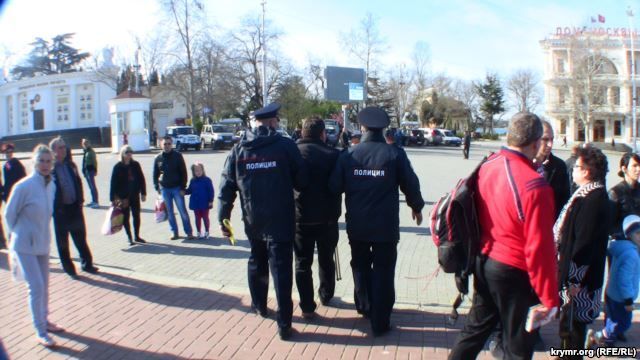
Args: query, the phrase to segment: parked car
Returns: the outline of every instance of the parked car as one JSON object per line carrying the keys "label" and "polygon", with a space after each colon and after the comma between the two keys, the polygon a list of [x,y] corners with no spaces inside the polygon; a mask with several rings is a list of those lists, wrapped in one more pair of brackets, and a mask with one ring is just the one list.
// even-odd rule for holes
{"label": "parked car", "polygon": [[325,125],[326,137],[327,137],[326,141],[327,145],[331,146],[332,147],[336,147],[340,139],[340,131],[338,127],[333,125]]}
{"label": "parked car", "polygon": [[461,146],[462,142],[462,139],[456,136],[454,132],[450,130],[444,129],[437,129],[437,131],[443,135],[443,140],[442,140],[444,145]]}
{"label": "parked car", "polygon": [[423,130],[415,129],[406,129],[403,131],[404,139],[404,146],[421,146],[425,145],[426,140]]}
{"label": "parked car", "polygon": [[202,148],[206,148],[208,146],[215,150],[220,149],[231,148],[234,143],[233,139],[234,135],[234,130],[232,126],[218,125],[214,124],[212,125],[204,125],[201,132],[200,137],[201,144]]}
{"label": "parked car", "polygon": [[423,130],[424,132],[426,142],[424,143],[427,145],[438,145],[442,144],[443,140],[443,135],[435,129],[429,128],[423,128],[419,130]]}
{"label": "parked car", "polygon": [[201,144],[200,139],[196,133],[195,129],[191,126],[170,126],[166,128],[166,134],[173,138],[173,145],[177,150],[182,151],[192,148],[196,150],[201,150]]}

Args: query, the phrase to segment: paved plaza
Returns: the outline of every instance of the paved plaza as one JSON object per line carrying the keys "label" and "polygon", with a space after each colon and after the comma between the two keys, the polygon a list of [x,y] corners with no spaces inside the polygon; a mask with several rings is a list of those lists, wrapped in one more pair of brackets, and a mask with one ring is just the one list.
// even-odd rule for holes
{"label": "paved plaza", "polygon": [[[449,327],[446,320],[452,301],[456,294],[452,276],[437,272],[436,249],[430,237],[428,216],[433,204],[461,178],[470,172],[483,156],[498,149],[499,143],[473,143],[470,160],[463,160],[460,148],[432,147],[406,149],[420,179],[422,192],[427,205],[423,211],[425,221],[419,228],[411,219],[411,210],[401,205],[401,236],[396,273],[396,310],[391,318],[396,330],[380,338],[371,338],[368,321],[359,317],[353,305],[353,282],[349,265],[350,257],[343,216],[341,220],[339,249],[342,280],[337,283],[336,296],[330,307],[319,306],[317,319],[304,321],[297,305],[297,289],[294,288],[294,328],[297,332],[290,342],[282,342],[276,334],[275,316],[265,319],[251,313],[246,272],[249,244],[244,234],[238,200],[231,220],[236,230],[237,244],[233,247],[222,237],[216,221],[217,211],[211,213],[212,227],[210,239],[169,241],[171,234],[167,223],[154,223],[153,205],[157,195],[152,186],[152,161],[157,152],[135,154],[134,158],[141,163],[147,181],[148,199],[143,203],[141,236],[149,242],[145,245],[129,246],[124,231],[111,236],[104,236],[99,233],[107,210],[111,170],[118,157],[100,148],[98,182],[101,207],[96,209],[85,208],[89,244],[101,273],[97,275],[82,273],[80,281],[73,281],[61,271],[56,246],[52,246],[52,274],[50,290],[50,320],[66,328],[67,332],[54,336],[60,346],[52,351],[36,345],[27,306],[27,293],[23,285],[13,282],[8,271],[6,252],[0,252],[0,336],[12,359],[69,358],[92,359],[255,359],[341,359],[445,359],[465,318],[459,318],[457,326]],[[206,150],[185,152],[187,167],[197,160],[204,163],[207,175],[213,179],[216,191],[226,152]],[[543,338],[548,346],[557,345],[557,325],[551,324],[543,329]],[[608,187],[620,181],[615,175],[620,154],[611,154]],[[640,343],[637,323],[626,344],[635,345]],[[269,308],[275,310],[275,294],[271,291]],[[76,163],[81,164],[80,151],[74,151]],[[538,352],[536,358],[547,359],[548,353]],[[561,150],[556,154],[565,159],[569,152]],[[462,307],[465,313],[471,303],[467,300]],[[485,351],[480,358],[492,358]],[[84,182],[86,198],[90,192]],[[180,233],[184,236],[179,218]],[[22,160],[30,167],[30,161]]]}

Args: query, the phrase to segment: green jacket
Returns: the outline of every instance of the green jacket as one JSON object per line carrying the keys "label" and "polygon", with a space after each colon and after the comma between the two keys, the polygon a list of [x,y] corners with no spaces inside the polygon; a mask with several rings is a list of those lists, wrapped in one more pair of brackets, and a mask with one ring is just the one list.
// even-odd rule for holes
{"label": "green jacket", "polygon": [[84,149],[84,154],[83,158],[82,169],[83,173],[88,170],[90,170],[97,172],[98,167],[96,154],[92,147],[88,147],[87,149]]}

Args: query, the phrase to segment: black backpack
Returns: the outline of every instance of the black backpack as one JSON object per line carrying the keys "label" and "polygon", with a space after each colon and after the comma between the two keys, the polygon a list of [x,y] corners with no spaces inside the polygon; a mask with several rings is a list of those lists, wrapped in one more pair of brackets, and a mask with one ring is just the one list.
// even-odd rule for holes
{"label": "black backpack", "polygon": [[477,181],[480,168],[487,160],[486,156],[467,178],[460,179],[452,191],[440,198],[431,211],[431,223],[430,228],[433,241],[438,248],[438,261],[441,268],[445,273],[455,273],[456,286],[459,292],[454,302],[452,312],[448,321],[453,325],[458,317],[457,309],[469,291],[469,276],[474,272],[476,256],[480,253],[480,230],[475,200],[477,191]]}

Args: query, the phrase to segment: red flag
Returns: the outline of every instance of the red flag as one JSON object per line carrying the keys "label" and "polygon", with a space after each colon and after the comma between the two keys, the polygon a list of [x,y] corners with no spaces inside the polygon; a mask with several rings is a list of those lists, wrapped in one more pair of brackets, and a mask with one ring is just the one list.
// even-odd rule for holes
{"label": "red flag", "polygon": [[598,22],[603,23],[605,23],[605,17],[601,15],[598,15]]}

